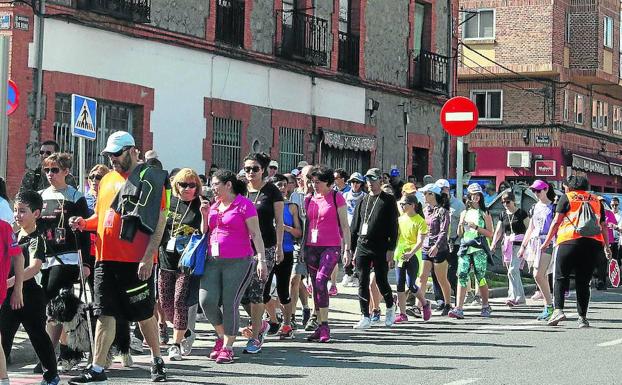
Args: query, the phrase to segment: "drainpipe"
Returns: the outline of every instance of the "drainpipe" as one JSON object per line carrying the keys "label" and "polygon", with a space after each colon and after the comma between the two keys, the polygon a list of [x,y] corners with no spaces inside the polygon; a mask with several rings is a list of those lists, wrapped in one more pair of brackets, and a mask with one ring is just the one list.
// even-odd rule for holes
{"label": "drainpipe", "polygon": [[[448,93],[449,97],[453,97],[454,87],[453,88],[454,81],[453,73],[454,75],[453,42],[453,25],[452,4],[452,0],[447,0],[447,38],[448,68]],[[451,148],[450,150],[451,141],[448,133],[444,131],[444,147],[445,153],[444,162],[445,176],[449,178],[451,158]]]}
{"label": "drainpipe", "polygon": [[36,28],[37,26],[35,39],[36,49],[36,56],[35,60],[36,70],[34,78],[33,92],[35,93],[35,111],[33,121],[33,127],[30,133],[30,141],[29,145],[31,152],[27,151],[26,165],[30,164],[29,159],[34,166],[36,160],[33,155],[35,152],[35,147],[38,148],[41,134],[42,107],[43,69],[43,52],[45,9],[45,4],[46,0],[39,0],[39,7],[38,14],[35,14]]}

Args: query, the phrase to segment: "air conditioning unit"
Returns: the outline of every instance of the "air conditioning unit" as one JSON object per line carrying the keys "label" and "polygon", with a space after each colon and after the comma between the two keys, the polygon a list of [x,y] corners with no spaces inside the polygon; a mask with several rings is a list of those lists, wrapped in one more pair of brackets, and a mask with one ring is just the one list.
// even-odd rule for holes
{"label": "air conditioning unit", "polygon": [[531,165],[531,152],[527,151],[507,151],[507,167],[514,168],[529,168]]}

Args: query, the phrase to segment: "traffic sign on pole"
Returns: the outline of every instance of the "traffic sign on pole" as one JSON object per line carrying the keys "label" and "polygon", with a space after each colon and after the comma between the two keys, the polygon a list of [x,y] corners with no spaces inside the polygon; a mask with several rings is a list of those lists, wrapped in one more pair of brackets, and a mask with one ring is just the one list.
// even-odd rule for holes
{"label": "traffic sign on pole", "polygon": [[8,87],[7,110],[7,115],[10,115],[15,112],[19,104],[19,90],[15,82],[9,79],[8,83]]}
{"label": "traffic sign on pole", "polygon": [[450,135],[458,137],[468,135],[477,125],[479,116],[477,107],[469,98],[457,96],[450,99],[445,103],[441,110],[440,118],[442,126]]}
{"label": "traffic sign on pole", "polygon": [[71,99],[72,99],[71,110],[71,127],[73,136],[92,140],[96,140],[97,126],[96,122],[97,116],[97,101],[94,99],[74,94],[72,94]]}

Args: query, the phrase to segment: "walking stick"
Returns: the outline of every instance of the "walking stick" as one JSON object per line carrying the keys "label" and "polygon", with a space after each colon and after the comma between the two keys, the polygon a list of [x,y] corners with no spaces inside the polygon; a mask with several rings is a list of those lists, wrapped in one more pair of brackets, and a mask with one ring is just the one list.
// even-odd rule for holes
{"label": "walking stick", "polygon": [[[82,297],[82,293],[84,293],[84,303],[88,305],[88,299],[86,291],[86,283],[83,270],[83,263],[82,250],[79,246],[78,239],[78,232],[75,230],[73,230],[74,238],[77,250],[79,262],[79,273],[80,277],[81,289],[80,297]],[[90,346],[90,350],[91,361],[95,360],[94,359],[94,337],[92,328],[91,315],[91,310],[88,306],[86,309],[86,315],[87,321]],[[92,270],[91,274],[95,273]]]}

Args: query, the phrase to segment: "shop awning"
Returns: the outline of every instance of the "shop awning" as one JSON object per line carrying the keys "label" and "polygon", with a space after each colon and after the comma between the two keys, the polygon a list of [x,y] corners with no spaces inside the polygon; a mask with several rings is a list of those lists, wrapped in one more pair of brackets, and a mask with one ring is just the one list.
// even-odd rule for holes
{"label": "shop awning", "polygon": [[371,136],[350,135],[323,129],[324,143],[328,146],[339,149],[346,149],[358,151],[374,151],[376,147],[376,138]]}
{"label": "shop awning", "polygon": [[607,175],[611,175],[610,170],[610,163],[599,160],[594,159],[589,157],[575,154],[572,154],[572,168],[582,170],[588,172],[597,173]]}

